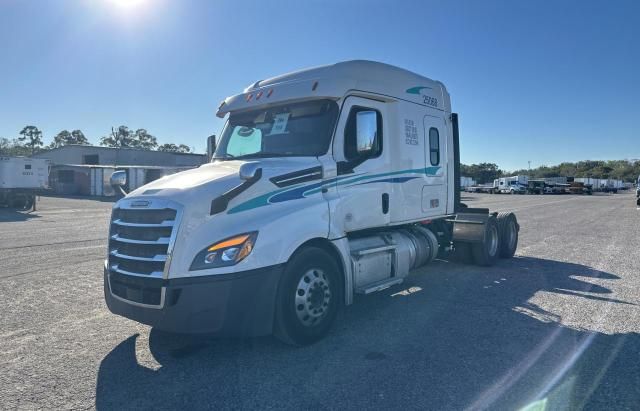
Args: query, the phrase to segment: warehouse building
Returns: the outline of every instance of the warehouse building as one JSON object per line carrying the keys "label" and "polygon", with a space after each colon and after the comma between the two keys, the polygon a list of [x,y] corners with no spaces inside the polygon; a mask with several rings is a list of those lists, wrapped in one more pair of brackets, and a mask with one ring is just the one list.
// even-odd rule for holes
{"label": "warehouse building", "polygon": [[81,145],[69,145],[36,154],[33,157],[50,159],[52,165],[49,179],[51,188],[58,194],[71,195],[82,195],[111,196],[116,195],[109,183],[109,179],[112,173],[117,170],[125,170],[127,174],[127,190],[133,190],[163,176],[199,166],[207,161],[207,156],[203,154],[165,152],[126,148],[116,148]]}
{"label": "warehouse building", "polygon": [[177,153],[126,148],[118,148],[84,145],[67,145],[36,154],[33,157],[50,159],[53,164],[96,165],[123,166],[140,166],[197,167],[207,161],[206,155],[202,154],[184,153]]}

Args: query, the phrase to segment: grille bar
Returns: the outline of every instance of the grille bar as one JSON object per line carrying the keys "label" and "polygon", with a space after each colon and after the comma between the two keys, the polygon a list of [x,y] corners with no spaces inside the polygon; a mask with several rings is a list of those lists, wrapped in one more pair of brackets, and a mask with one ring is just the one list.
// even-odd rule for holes
{"label": "grille bar", "polygon": [[117,234],[111,236],[112,240],[130,244],[136,244],[159,245],[167,245],[170,241],[170,237],[161,237],[156,240],[138,240],[122,237]]}
{"label": "grille bar", "polygon": [[110,268],[111,271],[114,272],[121,274],[139,277],[162,277],[162,271],[158,271],[152,272],[149,274],[141,274],[121,269],[118,265],[119,264],[113,264]]}
{"label": "grille bar", "polygon": [[120,219],[112,220],[112,224],[129,227],[139,227],[143,228],[158,227],[171,227],[175,224],[173,220],[166,220],[159,223],[135,223],[123,221]]}
{"label": "grille bar", "polygon": [[164,255],[156,255],[153,257],[145,257],[135,256],[123,254],[118,253],[117,249],[114,250],[110,252],[111,257],[112,256],[125,259],[138,261],[155,262],[165,262],[168,256]]}

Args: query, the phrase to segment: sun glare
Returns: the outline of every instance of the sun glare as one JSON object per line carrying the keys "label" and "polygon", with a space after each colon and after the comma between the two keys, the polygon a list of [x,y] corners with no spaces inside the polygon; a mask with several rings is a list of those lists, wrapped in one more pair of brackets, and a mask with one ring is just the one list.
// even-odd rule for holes
{"label": "sun glare", "polygon": [[119,8],[127,10],[133,9],[137,8],[147,1],[144,0],[108,0],[108,2],[114,5]]}

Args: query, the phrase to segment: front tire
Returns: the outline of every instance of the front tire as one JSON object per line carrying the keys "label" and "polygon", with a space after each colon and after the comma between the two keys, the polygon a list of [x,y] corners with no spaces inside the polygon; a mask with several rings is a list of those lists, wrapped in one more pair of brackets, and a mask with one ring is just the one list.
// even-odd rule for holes
{"label": "front tire", "polygon": [[296,345],[309,345],[323,338],[329,331],[337,315],[341,302],[342,291],[340,270],[333,256],[320,248],[314,247],[308,247],[296,252],[286,265],[279,287],[276,305],[276,311],[274,333],[276,337],[287,344]]}

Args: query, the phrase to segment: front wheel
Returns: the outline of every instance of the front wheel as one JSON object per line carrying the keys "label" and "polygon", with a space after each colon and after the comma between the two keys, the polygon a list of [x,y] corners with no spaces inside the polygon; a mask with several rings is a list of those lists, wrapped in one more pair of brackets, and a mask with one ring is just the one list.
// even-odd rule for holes
{"label": "front wheel", "polygon": [[274,334],[283,342],[294,345],[306,345],[314,343],[324,337],[330,329],[336,317],[341,301],[342,289],[340,271],[336,261],[330,254],[320,248],[309,247],[295,253],[286,266],[279,287],[276,308],[276,314]]}

